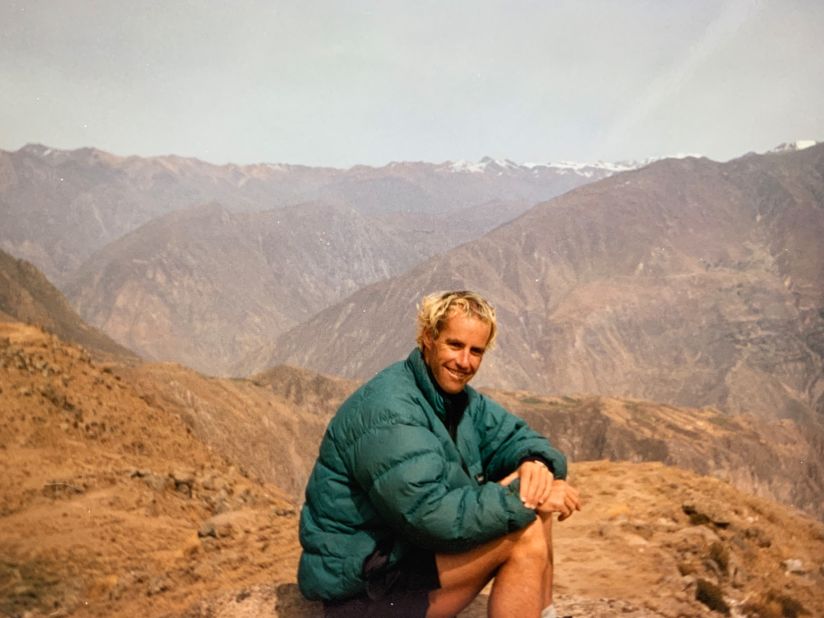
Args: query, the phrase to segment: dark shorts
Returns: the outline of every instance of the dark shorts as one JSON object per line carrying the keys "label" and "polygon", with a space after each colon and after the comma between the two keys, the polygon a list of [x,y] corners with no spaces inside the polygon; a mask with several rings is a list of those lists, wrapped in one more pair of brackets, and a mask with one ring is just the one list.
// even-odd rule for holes
{"label": "dark shorts", "polygon": [[364,562],[363,572],[366,583],[366,591],[361,595],[345,600],[325,603],[325,617],[330,618],[376,618],[387,617],[410,618],[425,618],[429,605],[429,591],[441,588],[434,553],[416,549],[391,568],[387,566],[389,548],[383,549],[379,547]]}

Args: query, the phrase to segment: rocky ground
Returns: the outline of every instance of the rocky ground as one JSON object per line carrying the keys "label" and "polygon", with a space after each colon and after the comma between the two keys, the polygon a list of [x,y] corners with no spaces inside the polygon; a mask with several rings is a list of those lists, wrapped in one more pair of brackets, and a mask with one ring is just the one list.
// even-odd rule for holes
{"label": "rocky ground", "polygon": [[[34,327],[0,323],[0,559],[0,616],[185,616],[190,617],[317,616],[319,608],[302,600],[294,582],[298,553],[296,504],[275,485],[256,480],[194,433],[184,419],[160,407],[114,369],[93,360],[83,349],[68,345]],[[723,615],[760,617],[824,616],[824,525],[784,506],[739,492],[724,482],[661,464],[598,461],[573,464],[571,480],[583,490],[584,510],[555,527],[558,614],[568,616],[678,617]],[[461,615],[467,618],[486,614],[483,597]]]}

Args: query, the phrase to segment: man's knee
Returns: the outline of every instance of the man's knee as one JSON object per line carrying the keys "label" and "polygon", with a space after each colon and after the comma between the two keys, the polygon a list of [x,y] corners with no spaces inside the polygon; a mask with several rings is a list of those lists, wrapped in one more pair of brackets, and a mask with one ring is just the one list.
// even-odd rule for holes
{"label": "man's knee", "polygon": [[551,515],[545,518],[543,517],[539,518],[544,531],[545,541],[550,548],[552,545],[552,524],[553,520]]}
{"label": "man's knee", "polygon": [[516,534],[515,543],[509,556],[520,559],[528,559],[538,561],[545,563],[548,559],[548,541],[544,525],[540,518],[536,518],[536,520]]}

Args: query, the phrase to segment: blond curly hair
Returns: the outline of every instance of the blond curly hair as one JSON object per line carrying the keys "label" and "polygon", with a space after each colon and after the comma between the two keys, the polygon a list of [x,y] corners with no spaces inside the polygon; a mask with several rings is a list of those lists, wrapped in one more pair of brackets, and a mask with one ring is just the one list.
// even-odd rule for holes
{"label": "blond curly hair", "polygon": [[485,299],[475,292],[462,290],[460,291],[448,291],[432,293],[424,297],[418,306],[417,323],[417,345],[423,350],[424,335],[428,332],[433,340],[437,338],[447,319],[455,312],[459,312],[468,317],[472,317],[490,325],[490,334],[486,349],[491,349],[497,334],[497,323],[495,310]]}

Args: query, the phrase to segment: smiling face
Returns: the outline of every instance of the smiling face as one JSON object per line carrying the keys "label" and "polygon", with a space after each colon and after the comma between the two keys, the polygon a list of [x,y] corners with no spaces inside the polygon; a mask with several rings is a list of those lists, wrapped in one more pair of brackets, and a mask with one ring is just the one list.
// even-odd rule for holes
{"label": "smiling face", "polygon": [[491,327],[488,323],[461,313],[452,313],[446,320],[437,337],[434,340],[428,332],[423,334],[423,357],[440,388],[447,393],[454,394],[461,392],[477,371],[480,365],[490,337]]}

